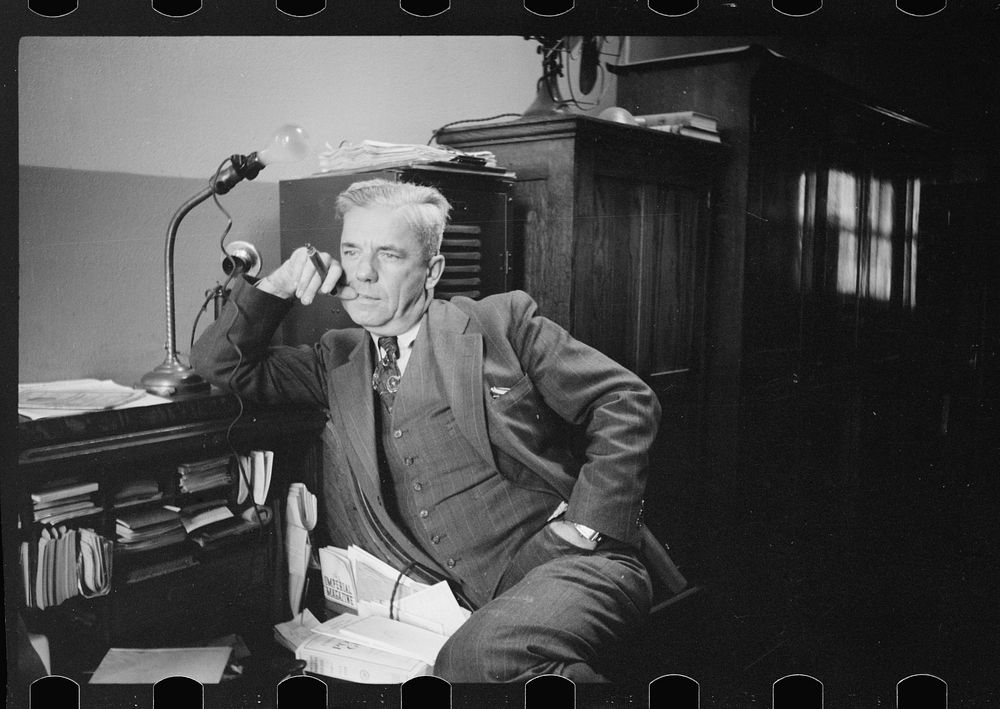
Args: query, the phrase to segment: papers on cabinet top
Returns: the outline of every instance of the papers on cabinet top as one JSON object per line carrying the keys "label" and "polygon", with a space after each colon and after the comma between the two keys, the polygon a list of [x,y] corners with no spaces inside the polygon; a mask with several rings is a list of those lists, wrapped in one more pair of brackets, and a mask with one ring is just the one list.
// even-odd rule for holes
{"label": "papers on cabinet top", "polygon": [[150,394],[142,390],[120,385],[110,380],[78,379],[38,383],[18,383],[18,414],[27,418],[34,419],[71,415],[94,411],[169,403],[169,399]]}
{"label": "papers on cabinet top", "polygon": [[415,144],[398,144],[369,140],[364,140],[360,143],[354,144],[344,141],[338,148],[332,148],[328,143],[327,150],[319,155],[320,172],[326,174],[345,174],[418,164],[437,163],[453,164],[457,167],[469,167],[496,168],[496,158],[490,151],[481,151],[468,153],[449,148]]}

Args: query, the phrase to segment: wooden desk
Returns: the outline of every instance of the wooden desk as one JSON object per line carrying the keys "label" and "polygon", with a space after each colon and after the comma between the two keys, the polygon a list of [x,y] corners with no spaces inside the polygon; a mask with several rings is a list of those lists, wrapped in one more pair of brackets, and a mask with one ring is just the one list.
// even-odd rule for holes
{"label": "wooden desk", "polygon": [[[16,461],[2,477],[2,530],[7,628],[14,628],[20,615],[30,631],[48,635],[52,654],[52,671],[85,683],[109,647],[149,647],[193,644],[237,633],[250,645],[258,640],[269,644],[273,624],[282,619],[287,584],[281,537],[283,530],[283,502],[289,482],[313,475],[319,463],[318,439],[326,419],[324,411],[299,407],[248,407],[241,414],[238,402],[232,397],[216,394],[156,406],[101,412],[18,423]],[[164,497],[147,505],[184,504],[200,499],[198,493],[185,493],[177,487],[177,464],[264,448],[275,451],[272,483],[267,502],[275,512],[273,522],[216,550],[188,548],[196,563],[184,569],[129,583],[125,578],[129,563],[116,549],[110,594],[96,598],[73,597],[60,605],[40,610],[27,607],[19,562],[20,543],[37,538],[42,526],[34,521],[30,493],[44,482],[72,475],[99,483],[95,499],[100,509],[95,515],[65,522],[68,526],[87,527],[115,540],[114,492],[130,480],[148,476],[160,482]],[[8,697],[24,695],[16,674],[19,651],[14,632],[7,633]],[[227,488],[213,490],[201,497],[224,497],[235,503],[236,480]]]}

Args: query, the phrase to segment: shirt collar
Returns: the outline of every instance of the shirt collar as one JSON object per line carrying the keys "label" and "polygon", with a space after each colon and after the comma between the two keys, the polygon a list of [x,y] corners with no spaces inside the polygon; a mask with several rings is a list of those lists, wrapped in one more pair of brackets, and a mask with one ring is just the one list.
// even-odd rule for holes
{"label": "shirt collar", "polygon": [[[421,326],[422,317],[408,330],[396,336],[400,353],[408,352],[412,347]],[[378,349],[378,342],[379,336],[369,332],[370,337]]]}

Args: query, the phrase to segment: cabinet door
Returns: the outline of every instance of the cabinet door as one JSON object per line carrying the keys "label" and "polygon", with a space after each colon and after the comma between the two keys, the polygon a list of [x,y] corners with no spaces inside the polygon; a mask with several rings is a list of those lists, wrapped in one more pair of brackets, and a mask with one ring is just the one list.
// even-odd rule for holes
{"label": "cabinet door", "polygon": [[705,191],[691,187],[605,175],[595,175],[590,205],[581,205],[576,263],[574,326],[575,335],[665,390],[675,386],[674,380],[691,371],[699,354],[702,287],[707,246],[701,235]]}
{"label": "cabinet door", "polygon": [[645,190],[644,218],[638,308],[639,325],[636,340],[636,370],[644,374],[657,390],[664,391],[683,385],[692,371],[696,370],[701,346],[701,322],[705,261],[707,245],[701,234],[703,199],[699,190],[665,184],[650,184]]}
{"label": "cabinet door", "polygon": [[704,278],[708,248],[702,227],[707,223],[705,190],[683,185],[597,174],[593,178],[592,200],[578,217],[579,231],[575,267],[574,334],[641,376],[655,389],[662,405],[664,438],[689,455],[698,453],[695,435],[699,418],[700,377],[703,333]]}
{"label": "cabinet door", "polygon": [[577,223],[578,227],[574,271],[573,331],[575,336],[627,367],[636,371],[637,357],[636,341],[639,327],[642,257],[644,248],[643,209],[645,184],[640,181],[616,176],[594,175],[590,201],[578,203]]}

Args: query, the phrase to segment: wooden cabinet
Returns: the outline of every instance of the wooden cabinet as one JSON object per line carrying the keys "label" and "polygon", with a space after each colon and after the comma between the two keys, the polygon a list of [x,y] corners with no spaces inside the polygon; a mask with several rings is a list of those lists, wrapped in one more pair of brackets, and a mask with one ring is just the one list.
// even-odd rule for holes
{"label": "wooden cabinet", "polygon": [[827,534],[825,524],[849,526],[850,509],[830,502],[859,498],[881,484],[883,473],[866,475],[860,461],[889,460],[900,451],[891,444],[914,434],[920,386],[910,362],[923,355],[916,343],[915,305],[928,295],[919,289],[922,192],[945,176],[948,143],[944,134],[871,102],[846,85],[759,47],[743,47],[618,67],[618,104],[635,115],[692,109],[715,116],[732,156],[722,168],[713,212],[717,236],[709,260],[706,324],[706,471],[699,481],[719,523],[731,527],[731,539],[748,539],[750,529],[769,536],[808,526],[799,515],[811,515],[808,525],[826,540],[846,540],[843,527]]}
{"label": "wooden cabinet", "polygon": [[644,377],[658,392],[666,405],[687,422],[696,417],[697,383],[702,365],[705,269],[710,250],[712,181],[726,150],[722,145],[579,115],[557,115],[482,126],[447,129],[438,135],[439,142],[464,150],[491,150],[500,164],[516,173],[512,221],[523,245],[524,289],[536,299],[541,313],[567,328],[574,336],[600,350]]}
{"label": "wooden cabinet", "polygon": [[[314,445],[326,419],[321,412],[298,408],[242,409],[233,398],[213,395],[168,404],[23,422],[18,425],[17,465],[3,476],[3,549],[7,628],[13,629],[20,617],[29,631],[47,635],[52,652],[52,671],[84,682],[109,647],[160,647],[211,640],[234,632],[249,641],[270,637],[271,625],[281,619],[285,571],[281,546],[282,502],[289,481],[306,479],[319,465]],[[210,498],[224,498],[238,514],[235,483],[198,494],[178,488],[178,465],[263,448],[273,450],[276,458],[268,503],[274,514],[271,523],[216,547],[198,547],[189,539],[162,551],[124,553],[115,546],[110,593],[92,598],[74,597],[41,610],[27,607],[18,558],[22,543],[35,544],[45,525],[34,521],[31,495],[49,482],[70,477],[99,485],[93,497],[99,508],[96,514],[59,523],[72,528],[90,528],[110,540],[116,539],[116,519],[125,509],[116,505],[115,494],[134,479],[149,478],[157,481],[163,497],[128,509],[149,509],[168,504],[180,506]],[[191,562],[148,578],[132,574],[143,562],[187,559]],[[8,675],[12,691],[24,691],[16,685],[19,647],[12,642],[13,632],[8,635]]]}
{"label": "wooden cabinet", "polygon": [[[723,136],[733,147],[733,158],[722,172],[717,214],[720,240],[709,270],[716,295],[709,295],[709,333],[716,355],[711,374],[714,392],[732,404],[734,395],[752,398],[755,387],[832,385],[868,366],[895,360],[907,353],[916,293],[921,189],[942,178],[947,150],[945,135],[890,110],[874,105],[849,87],[758,46],[654,61],[619,69],[619,104],[637,114],[692,108],[717,116]],[[734,432],[735,418],[719,423],[728,436]]]}

